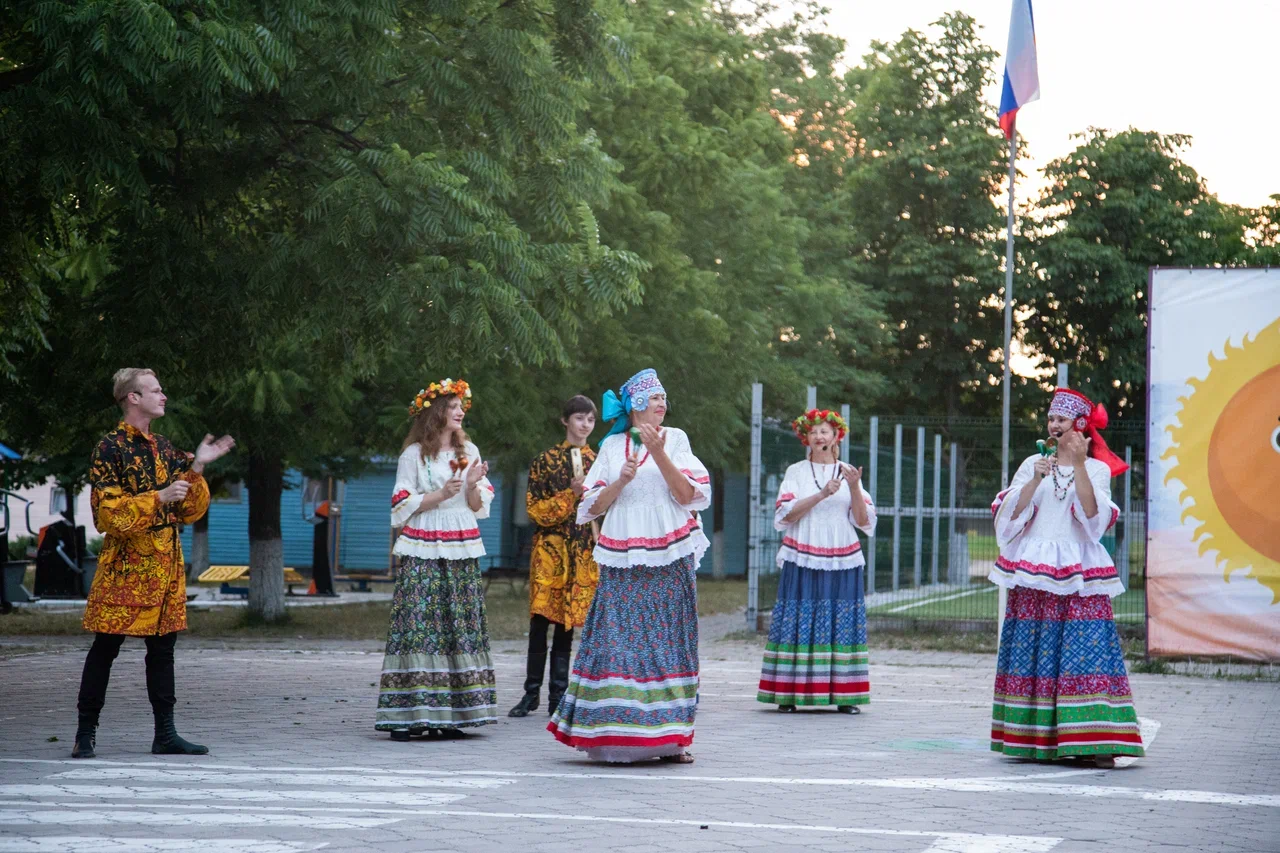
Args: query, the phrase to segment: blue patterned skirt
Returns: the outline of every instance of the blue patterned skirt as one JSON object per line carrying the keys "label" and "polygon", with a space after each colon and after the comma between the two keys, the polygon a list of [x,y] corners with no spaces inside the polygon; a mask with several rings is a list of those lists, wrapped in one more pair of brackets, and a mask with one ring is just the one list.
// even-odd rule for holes
{"label": "blue patterned skirt", "polygon": [[1025,587],[1015,587],[1008,590],[1006,613],[999,648],[992,723],[991,750],[1017,757],[1044,759],[1102,754],[1144,756],[1144,747],[1109,596],[1062,595]]}
{"label": "blue patterned skirt", "polygon": [[553,714],[548,729],[560,742],[584,751],[593,759],[625,763],[677,754],[692,744],[699,678],[697,602],[694,559],[689,556],[666,566],[600,567],[600,581],[583,630],[567,691]]}
{"label": "blue patterned skirt", "polygon": [[438,728],[462,728],[497,723],[495,678],[485,614],[483,585],[477,559],[453,561],[404,557],[394,591],[374,729],[381,731]]}
{"label": "blue patterned skirt", "polygon": [[869,703],[869,687],[865,601],[863,587],[863,567],[843,570],[820,570],[804,568],[787,561],[783,567],[764,657],[757,700],[770,704],[804,706],[859,705]]}

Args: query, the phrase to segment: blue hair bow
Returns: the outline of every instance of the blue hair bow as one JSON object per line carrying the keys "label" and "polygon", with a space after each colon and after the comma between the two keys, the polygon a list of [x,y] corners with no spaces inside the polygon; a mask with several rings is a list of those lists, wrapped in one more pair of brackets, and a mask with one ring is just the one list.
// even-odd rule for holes
{"label": "blue hair bow", "polygon": [[629,425],[628,415],[631,409],[631,402],[629,397],[625,400],[619,397],[615,390],[610,389],[603,395],[601,408],[602,418],[607,422],[612,421],[612,426],[600,442],[601,447],[608,437],[625,431]]}

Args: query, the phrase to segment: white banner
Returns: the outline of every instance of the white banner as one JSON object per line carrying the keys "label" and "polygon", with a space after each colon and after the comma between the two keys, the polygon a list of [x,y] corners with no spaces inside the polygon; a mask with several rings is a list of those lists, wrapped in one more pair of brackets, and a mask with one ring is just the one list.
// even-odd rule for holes
{"label": "white banner", "polygon": [[1155,269],[1150,274],[1149,443],[1147,478],[1148,541],[1147,558],[1148,649],[1153,654],[1231,655],[1258,660],[1280,660],[1280,270],[1242,269]]}

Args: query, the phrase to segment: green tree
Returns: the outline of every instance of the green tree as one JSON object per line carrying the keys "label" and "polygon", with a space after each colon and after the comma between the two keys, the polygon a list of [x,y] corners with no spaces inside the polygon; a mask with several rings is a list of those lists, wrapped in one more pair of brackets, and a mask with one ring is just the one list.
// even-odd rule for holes
{"label": "green tree", "polygon": [[1249,214],[1209,194],[1198,173],[1179,158],[1191,139],[1184,135],[1128,130],[1117,133],[1091,128],[1074,151],[1044,168],[1050,184],[1037,204],[1043,218],[1027,249],[1031,273],[1016,295],[1035,314],[1024,324],[1026,342],[1053,360],[1070,363],[1072,385],[1106,404],[1114,421],[1144,424],[1146,400],[1147,290],[1150,266],[1201,266],[1242,262],[1249,258],[1244,240]]}
{"label": "green tree", "polygon": [[993,110],[981,93],[993,77],[994,52],[979,40],[975,20],[958,12],[939,19],[936,39],[910,29],[893,45],[878,43],[844,79],[850,104],[841,117],[852,126],[851,153],[840,166],[844,177],[837,207],[846,220],[852,272],[883,298],[891,341],[877,360],[894,390],[880,399],[882,410],[958,415],[989,407],[1002,339],[998,301],[1000,258],[996,247],[1002,222],[996,203],[1001,193],[1006,161]]}
{"label": "green tree", "polygon": [[[347,470],[387,444],[388,417],[427,375],[496,358],[511,368],[565,359],[561,335],[594,311],[616,310],[638,296],[639,258],[599,243],[590,206],[608,197],[614,169],[593,136],[575,122],[590,76],[608,69],[607,5],[595,0],[417,3],[364,0],[213,4],[119,0],[113,3],[19,4],[12,18],[31,37],[21,74],[1,107],[7,126],[25,128],[4,150],[5,164],[50,145],[7,190],[39,211],[65,205],[104,255],[93,285],[77,294],[51,275],[40,280],[46,292],[63,293],[81,325],[96,317],[99,333],[51,353],[62,369],[91,373],[125,361],[152,365],[190,405],[192,423],[237,435],[250,491],[251,608],[270,618],[283,613],[279,503],[286,468]],[[50,102],[85,125],[50,143],[34,116]],[[111,143],[95,157],[98,174],[67,168],[102,138]],[[67,251],[50,224],[41,238],[48,256]],[[15,382],[6,413],[35,391]],[[89,397],[95,417],[102,417],[101,397]],[[50,193],[48,175],[63,181]],[[26,446],[40,452],[43,436]]]}

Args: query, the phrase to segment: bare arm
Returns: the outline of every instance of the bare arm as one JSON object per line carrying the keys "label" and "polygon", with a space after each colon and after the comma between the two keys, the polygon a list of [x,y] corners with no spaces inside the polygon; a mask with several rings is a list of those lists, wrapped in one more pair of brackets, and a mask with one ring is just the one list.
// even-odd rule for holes
{"label": "bare arm", "polygon": [[1079,432],[1071,431],[1062,437],[1059,443],[1059,456],[1061,460],[1072,467],[1074,474],[1074,483],[1077,497],[1088,519],[1093,519],[1098,513],[1098,506],[1096,494],[1089,476],[1086,465],[1088,446],[1088,439]]}
{"label": "bare arm", "polygon": [[620,471],[618,479],[606,486],[596,497],[589,508],[591,516],[598,517],[604,514],[616,500],[620,493],[635,476],[638,469],[637,459],[634,454],[626,459]]}
{"label": "bare arm", "polygon": [[[793,524],[799,521],[806,515],[819,503],[834,494],[840,487],[840,480],[833,479],[821,490],[813,495],[798,501],[783,519],[785,524]],[[863,509],[865,516],[865,503]]]}
{"label": "bare arm", "polygon": [[1044,458],[1040,458],[1035,464],[1033,477],[1019,491],[1012,518],[1017,518],[1029,505],[1035,492],[1044,478],[1048,474],[1051,462]]}
{"label": "bare arm", "polygon": [[675,464],[666,453],[664,448],[659,445],[651,454],[675,500],[683,506],[693,502],[697,492],[686,476],[676,468]]}
{"label": "bare arm", "polygon": [[869,527],[870,521],[866,501],[863,496],[860,483],[863,469],[854,467],[845,463],[841,463],[841,469],[850,492],[851,510],[857,526],[864,528]]}

